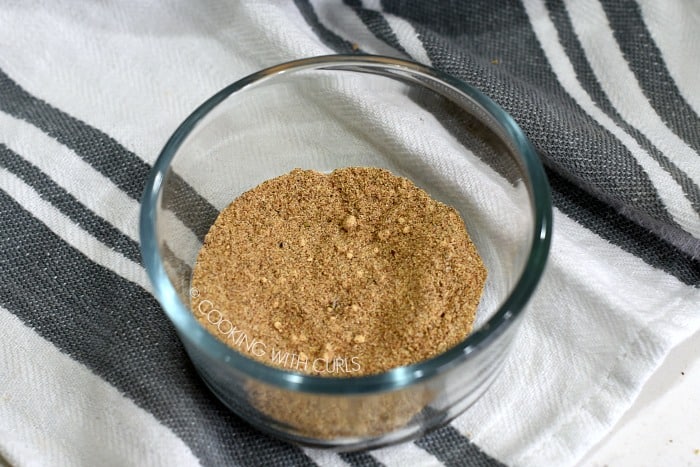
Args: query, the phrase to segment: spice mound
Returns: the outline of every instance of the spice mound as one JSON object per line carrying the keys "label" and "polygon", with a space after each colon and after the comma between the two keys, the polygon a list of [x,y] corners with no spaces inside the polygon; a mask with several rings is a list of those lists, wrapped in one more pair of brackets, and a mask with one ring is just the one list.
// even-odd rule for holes
{"label": "spice mound", "polygon": [[193,272],[192,312],[208,330],[232,348],[266,364],[288,370],[324,376],[345,377],[372,374],[431,358],[455,345],[470,334],[487,273],[458,213],[452,208],[433,199],[407,179],[378,168],[350,167],[327,173],[299,169],[267,181],[240,196],[221,212],[206,237]]}

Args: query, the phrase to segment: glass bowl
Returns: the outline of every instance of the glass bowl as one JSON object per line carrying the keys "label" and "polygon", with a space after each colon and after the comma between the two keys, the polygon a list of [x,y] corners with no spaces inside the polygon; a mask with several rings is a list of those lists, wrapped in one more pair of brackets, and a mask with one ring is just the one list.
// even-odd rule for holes
{"label": "glass bowl", "polygon": [[[537,154],[511,117],[482,93],[451,76],[416,63],[385,57],[360,55],[346,56],[335,55],[298,60],[262,70],[225,87],[197,108],[175,131],[157,160],[146,184],[141,207],[140,228],[142,255],[157,298],[176,329],[191,360],[211,391],[235,413],[261,430],[291,442],[346,451],[376,447],[411,439],[450,421],[478,399],[499,374],[528,301],[537,286],[547,258],[551,234],[551,204],[549,187]],[[489,273],[473,330],[461,343],[430,359],[375,375],[354,377],[311,376],[266,365],[237,352],[203,328],[190,310],[191,298],[199,292],[191,287],[191,275],[204,237],[220,211],[241,194],[264,181],[299,168],[327,172],[346,166],[380,167],[407,178],[428,193],[458,211]]]}

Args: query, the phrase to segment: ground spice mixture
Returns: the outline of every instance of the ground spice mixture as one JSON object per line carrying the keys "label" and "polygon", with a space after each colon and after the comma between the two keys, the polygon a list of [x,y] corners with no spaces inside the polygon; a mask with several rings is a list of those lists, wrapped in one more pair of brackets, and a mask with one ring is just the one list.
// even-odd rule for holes
{"label": "ground spice mixture", "polygon": [[470,332],[487,273],[457,211],[434,200],[408,180],[382,169],[353,167],[336,170],[329,174],[299,169],[263,183],[239,197],[222,211],[207,235],[193,272],[192,310],[202,324],[231,347],[266,364],[304,373],[338,377],[372,374],[433,357],[463,340]]}

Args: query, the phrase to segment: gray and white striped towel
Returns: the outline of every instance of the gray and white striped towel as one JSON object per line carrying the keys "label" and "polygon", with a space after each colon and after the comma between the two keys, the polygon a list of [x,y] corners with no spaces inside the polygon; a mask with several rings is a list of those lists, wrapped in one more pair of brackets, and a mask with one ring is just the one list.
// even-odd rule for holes
{"label": "gray and white striped towel", "polygon": [[[10,1],[0,11],[0,461],[14,465],[496,465],[570,465],[605,435],[633,401],[643,383],[672,347],[700,328],[700,64],[696,46],[700,41],[700,3],[689,1],[545,0],[460,2],[375,0],[224,1],[76,2],[72,0]],[[480,88],[514,116],[542,155],[554,190],[555,228],[550,264],[504,372],[487,395],[455,421],[415,442],[368,452],[340,454],[293,447],[262,435],[225,410],[203,387],[152,295],[140,259],[137,234],[139,200],[147,172],[168,136],[195,106],[223,86],[255,70],[294,58],[357,50],[363,52],[408,57],[451,73]]]}

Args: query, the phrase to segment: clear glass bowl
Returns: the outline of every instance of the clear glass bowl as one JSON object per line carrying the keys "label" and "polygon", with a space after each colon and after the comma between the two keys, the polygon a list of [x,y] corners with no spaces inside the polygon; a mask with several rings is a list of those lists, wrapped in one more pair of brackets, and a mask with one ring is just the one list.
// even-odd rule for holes
{"label": "clear glass bowl", "polygon": [[[208,387],[233,411],[257,428],[289,441],[311,446],[350,450],[376,447],[414,438],[453,419],[479,398],[498,375],[525,309],[545,266],[551,235],[551,199],[545,175],[535,151],[510,116],[480,92],[452,77],[422,65],[392,58],[360,55],[315,57],[264,69],[224,88],[196,109],[178,128],[163,149],[148,180],[142,202],[140,228],[142,255],[158,300],[176,328],[190,358]],[[231,349],[204,329],[190,311],[191,275],[203,239],[219,212],[239,195],[266,180],[299,168],[328,172],[346,166],[374,166],[408,178],[435,198],[457,209],[489,272],[473,332],[456,346],[431,359],[375,375],[359,377],[310,376],[265,365]]]}

